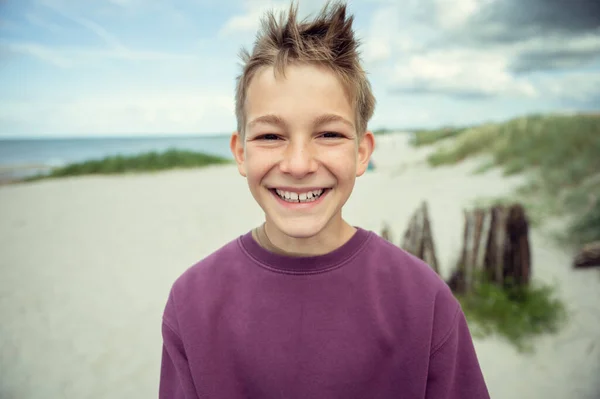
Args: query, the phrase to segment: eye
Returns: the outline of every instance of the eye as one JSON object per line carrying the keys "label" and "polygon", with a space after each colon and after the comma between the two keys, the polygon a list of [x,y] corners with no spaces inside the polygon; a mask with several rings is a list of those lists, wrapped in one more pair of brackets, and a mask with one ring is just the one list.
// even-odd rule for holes
{"label": "eye", "polygon": [[270,141],[277,140],[280,138],[275,134],[264,134],[257,137],[255,138],[258,140],[265,140]]}
{"label": "eye", "polygon": [[334,132],[324,132],[323,134],[322,132],[322,137],[330,139],[333,138],[340,138],[344,137],[342,134]]}

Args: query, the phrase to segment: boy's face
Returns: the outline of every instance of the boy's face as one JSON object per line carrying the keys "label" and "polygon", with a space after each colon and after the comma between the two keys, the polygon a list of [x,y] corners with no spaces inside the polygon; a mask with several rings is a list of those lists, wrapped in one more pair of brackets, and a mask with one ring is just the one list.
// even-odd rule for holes
{"label": "boy's face", "polygon": [[359,140],[355,124],[355,113],[343,87],[332,71],[312,65],[291,65],[286,68],[285,75],[275,78],[272,68],[266,68],[256,73],[248,88],[246,106],[246,130],[243,139],[237,132],[232,135],[231,149],[237,161],[239,172],[246,177],[252,194],[265,213],[272,232],[294,238],[312,237],[324,232],[337,233],[336,228],[341,226],[341,210],[352,192],[356,177],[364,173],[374,146],[374,139],[371,132],[365,132]]}

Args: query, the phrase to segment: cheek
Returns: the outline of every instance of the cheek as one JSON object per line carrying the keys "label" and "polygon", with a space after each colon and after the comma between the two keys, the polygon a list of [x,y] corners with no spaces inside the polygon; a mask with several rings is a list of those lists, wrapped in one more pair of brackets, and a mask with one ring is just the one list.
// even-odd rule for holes
{"label": "cheek", "polygon": [[273,161],[269,155],[265,153],[255,152],[248,152],[246,156],[246,170],[247,168],[248,179],[255,181],[260,181],[268,172],[273,166]]}
{"label": "cheek", "polygon": [[335,174],[340,178],[346,179],[355,177],[357,158],[354,147],[340,147],[324,148],[319,157],[324,161],[322,163]]}

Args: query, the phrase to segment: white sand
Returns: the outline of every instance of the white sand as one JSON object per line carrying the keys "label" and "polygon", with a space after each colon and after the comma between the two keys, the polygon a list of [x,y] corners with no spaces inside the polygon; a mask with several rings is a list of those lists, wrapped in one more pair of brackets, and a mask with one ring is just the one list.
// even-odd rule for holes
{"label": "white sand", "polygon": [[[260,223],[262,215],[234,166],[133,176],[77,178],[0,187],[0,398],[148,398],[157,396],[161,349],[160,319],[171,282],[189,266],[238,235]],[[556,247],[535,230],[532,235],[534,278],[548,283],[558,282],[562,298],[572,311],[570,323],[557,335],[540,337],[533,355],[519,355],[512,346],[497,338],[476,339],[476,347],[493,399],[532,398],[600,398],[600,275],[596,270],[572,271],[571,254]],[[477,164],[470,161],[455,167],[431,169],[422,161],[428,151],[408,148],[404,135],[381,136],[374,158],[378,169],[361,177],[344,213],[351,223],[379,232],[384,221],[391,224],[396,243],[420,200],[428,200],[443,277],[447,277],[460,248],[462,229],[462,208],[478,197],[504,194],[521,182],[521,178],[503,179],[498,171],[476,176],[470,174]]]}

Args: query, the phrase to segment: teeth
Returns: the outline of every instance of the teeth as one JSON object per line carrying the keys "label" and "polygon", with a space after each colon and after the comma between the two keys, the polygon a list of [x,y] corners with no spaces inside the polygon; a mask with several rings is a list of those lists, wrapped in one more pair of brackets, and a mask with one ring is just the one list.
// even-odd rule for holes
{"label": "teeth", "polygon": [[284,191],[277,189],[275,190],[279,197],[289,202],[310,202],[314,201],[320,197],[324,191],[323,189],[316,190],[304,193],[300,193]]}

